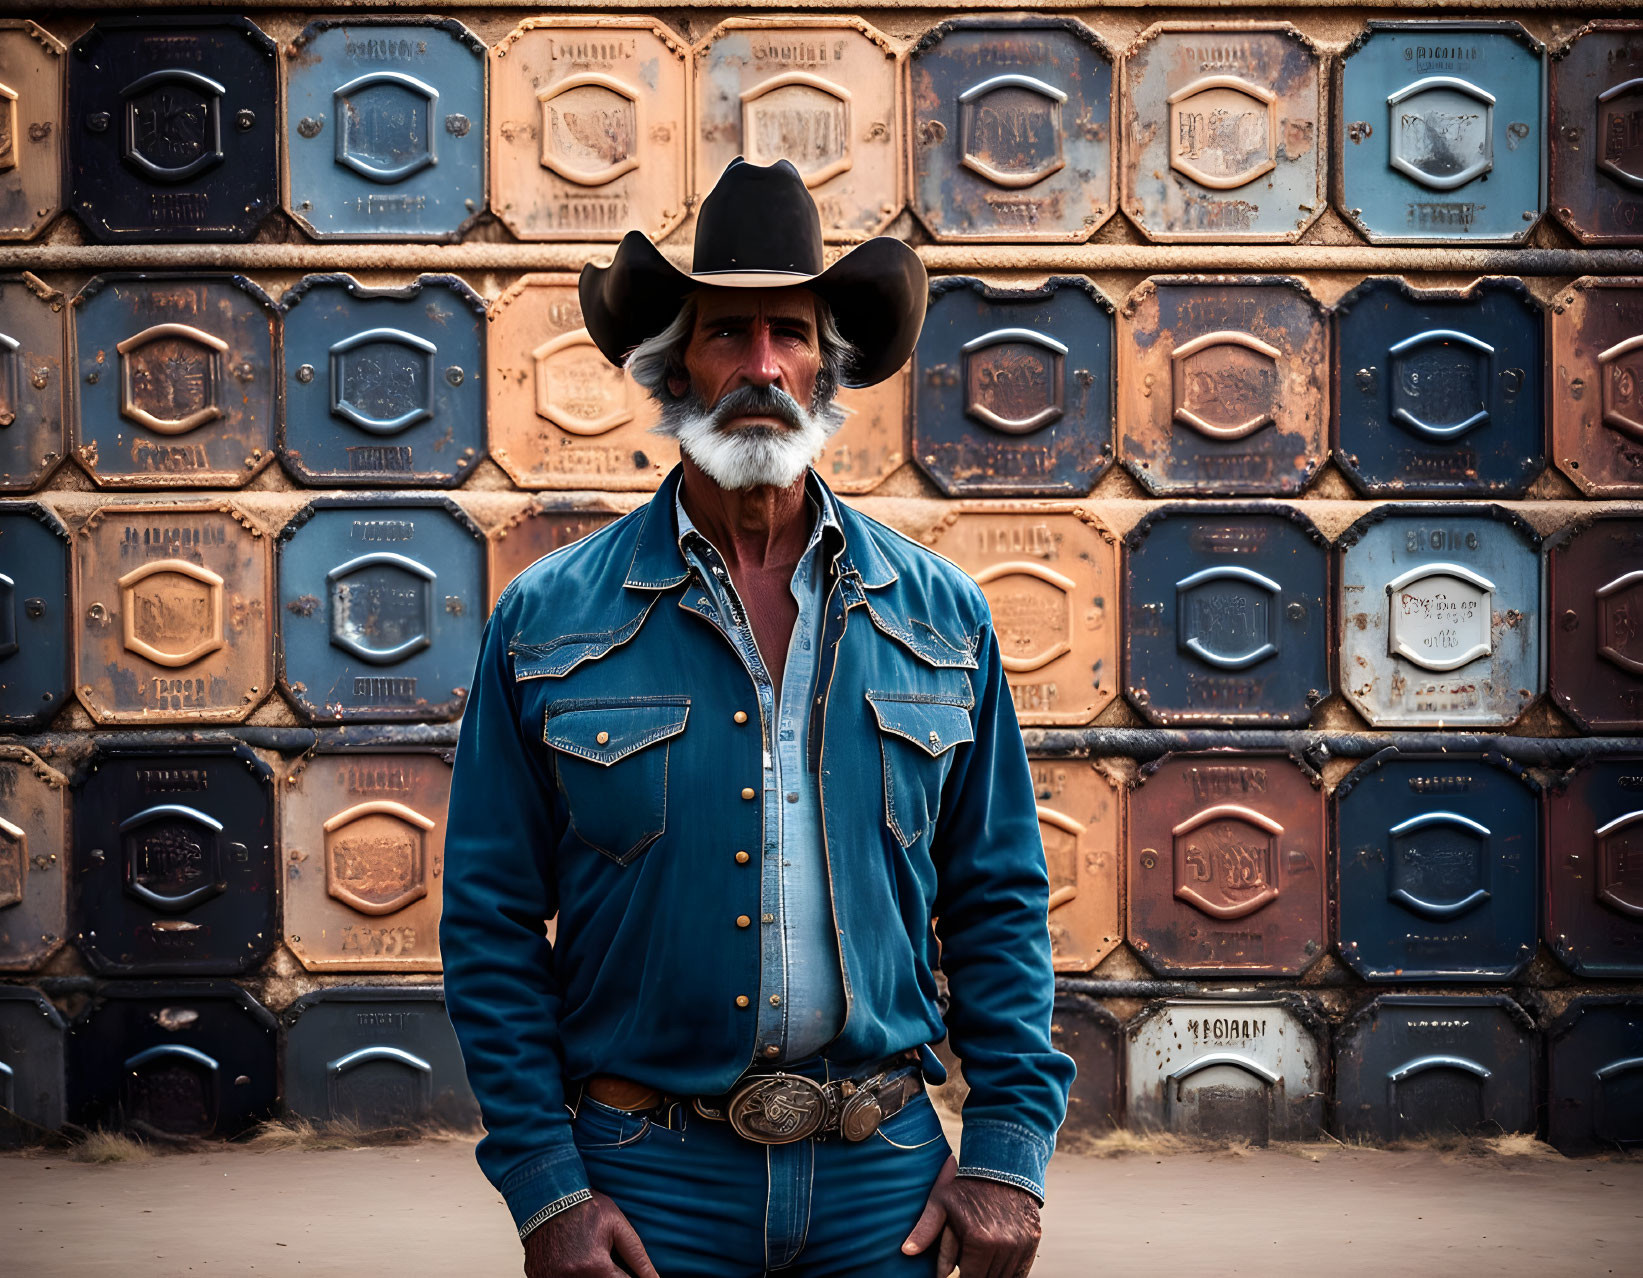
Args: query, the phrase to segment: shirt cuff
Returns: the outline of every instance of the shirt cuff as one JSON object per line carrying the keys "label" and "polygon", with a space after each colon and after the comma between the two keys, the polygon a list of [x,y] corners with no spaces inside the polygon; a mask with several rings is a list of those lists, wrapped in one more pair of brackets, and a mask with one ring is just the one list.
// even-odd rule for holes
{"label": "shirt cuff", "polygon": [[956,1175],[988,1179],[1011,1185],[1029,1192],[1042,1205],[1045,1198],[1044,1181],[1053,1145],[1037,1133],[1017,1124],[993,1119],[968,1119],[963,1122],[960,1157]]}
{"label": "shirt cuff", "polygon": [[542,1223],[563,1211],[591,1199],[591,1191],[580,1158],[573,1149],[545,1155],[518,1169],[505,1180],[501,1188],[504,1200],[514,1220],[521,1240]]}

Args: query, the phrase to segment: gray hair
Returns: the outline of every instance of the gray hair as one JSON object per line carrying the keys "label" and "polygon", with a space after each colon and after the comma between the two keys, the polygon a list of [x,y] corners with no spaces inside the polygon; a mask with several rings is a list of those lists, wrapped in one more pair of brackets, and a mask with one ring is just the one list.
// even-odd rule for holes
{"label": "gray hair", "polygon": [[[670,376],[687,377],[684,361],[684,352],[693,334],[697,311],[696,297],[692,295],[686,298],[672,322],[660,332],[636,345],[623,364],[639,385],[664,404],[685,396],[674,396],[666,384]],[[811,403],[812,410],[830,404],[843,383],[843,378],[860,356],[860,351],[844,337],[838,328],[830,306],[817,296],[815,302],[818,342],[821,359]]]}

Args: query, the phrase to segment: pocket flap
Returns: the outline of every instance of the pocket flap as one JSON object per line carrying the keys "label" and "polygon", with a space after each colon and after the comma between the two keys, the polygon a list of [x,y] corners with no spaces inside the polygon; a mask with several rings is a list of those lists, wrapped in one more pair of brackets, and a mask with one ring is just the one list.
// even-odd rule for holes
{"label": "pocket flap", "polygon": [[914,744],[933,757],[958,744],[974,741],[973,727],[966,707],[950,702],[908,698],[907,696],[869,691],[866,695],[875,712],[881,730],[901,737]]}
{"label": "pocket flap", "polygon": [[550,706],[546,716],[543,741],[551,747],[604,766],[609,766],[645,747],[678,734],[685,728],[689,707],[688,699],[680,698],[675,700]]}

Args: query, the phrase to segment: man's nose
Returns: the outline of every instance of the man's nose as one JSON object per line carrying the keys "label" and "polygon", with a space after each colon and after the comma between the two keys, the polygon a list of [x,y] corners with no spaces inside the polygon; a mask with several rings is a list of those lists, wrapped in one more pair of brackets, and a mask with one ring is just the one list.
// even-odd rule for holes
{"label": "man's nose", "polygon": [[744,360],[742,372],[745,381],[754,386],[767,387],[778,383],[782,376],[782,370],[776,359],[776,354],[770,325],[763,322],[755,322],[749,331],[748,346]]}

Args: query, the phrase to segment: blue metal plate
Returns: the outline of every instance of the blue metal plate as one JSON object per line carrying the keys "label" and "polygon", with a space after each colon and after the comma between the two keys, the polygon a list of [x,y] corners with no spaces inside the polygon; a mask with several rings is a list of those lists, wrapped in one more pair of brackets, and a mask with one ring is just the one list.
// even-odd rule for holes
{"label": "blue metal plate", "polygon": [[1588,979],[1643,978],[1643,757],[1597,759],[1558,781],[1545,800],[1546,940],[1563,964]]}
{"label": "blue metal plate", "polygon": [[9,728],[40,727],[54,717],[64,702],[68,679],[68,534],[50,512],[35,503],[0,503],[0,725]]}
{"label": "blue metal plate", "polygon": [[1356,489],[1371,496],[1520,496],[1545,466],[1543,309],[1519,279],[1484,279],[1463,290],[1415,290],[1398,278],[1367,279],[1336,304],[1335,457]]}
{"label": "blue metal plate", "polygon": [[1163,506],[1142,519],[1127,536],[1124,611],[1124,694],[1149,721],[1160,724],[1303,724],[1331,688],[1328,655],[1328,560],[1325,539],[1299,510],[1204,504]]}
{"label": "blue metal plate", "polygon": [[300,482],[330,486],[451,486],[463,481],[482,457],[485,420],[485,308],[483,300],[455,275],[425,275],[400,288],[370,288],[345,275],[312,275],[282,297],[285,413],[279,444],[282,463]]}
{"label": "blue metal plate", "polygon": [[1340,535],[1340,677],[1343,694],[1375,727],[1504,726],[1514,721],[1542,689],[1541,577],[1537,535],[1520,517],[1488,504],[1454,505],[1410,503],[1379,506]]}
{"label": "blue metal plate", "polygon": [[201,15],[104,19],[73,44],[68,65],[67,144],[71,207],[95,239],[104,242],[249,240],[277,202],[276,135],[276,57],[274,43],[245,17]]}
{"label": "blue metal plate", "polygon": [[1381,995],[1360,1012],[1335,1041],[1336,1132],[1346,1139],[1389,1142],[1458,1132],[1465,1134],[1533,1133],[1536,1127],[1538,1041],[1530,1017],[1508,998],[1497,996],[1443,996]]}
{"label": "blue metal plate", "polygon": [[1546,203],[1544,47],[1517,23],[1481,21],[1443,22],[1373,22],[1345,51],[1337,71],[1335,147],[1335,198],[1342,215],[1373,243],[1523,242],[1536,225]]}
{"label": "blue metal plate", "polygon": [[1643,1148],[1643,998],[1616,996],[1587,996],[1576,1000],[1550,1029],[1548,1058],[1548,1141],[1567,1156]]}
{"label": "blue metal plate", "polygon": [[66,1116],[65,1022],[55,1008],[40,992],[26,987],[0,986],[0,1149],[36,1142],[45,1134],[60,1129]]}
{"label": "blue metal plate", "polygon": [[913,452],[919,463],[947,496],[1014,495],[1086,495],[1113,460],[1113,308],[1085,278],[1057,276],[1036,290],[999,289],[971,277],[944,277],[931,283],[929,306],[914,357]]}
{"label": "blue metal plate", "polygon": [[21,492],[37,487],[56,469],[65,455],[65,365],[66,331],[63,317],[64,297],[27,272],[12,276],[0,276],[0,491]]}
{"label": "blue metal plate", "polygon": [[455,241],[483,210],[485,185],[485,45],[456,20],[361,16],[312,22],[285,50],[285,208],[316,239]]}
{"label": "blue metal plate", "polygon": [[281,629],[276,663],[281,686],[308,720],[446,720],[460,715],[477,654],[486,609],[484,537],[479,528],[448,499],[407,497],[387,502],[342,498],[320,499],[300,512],[280,534],[277,608]]}
{"label": "blue metal plate", "polygon": [[301,996],[281,1018],[286,1027],[283,1062],[285,1108],[291,1114],[321,1121],[347,1121],[367,1128],[403,1124],[430,1124],[459,1128],[477,1124],[479,1108],[468,1084],[457,1038],[445,1011],[442,986],[369,986],[320,989]]}
{"label": "blue metal plate", "polygon": [[1521,769],[1493,755],[1403,755],[1391,746],[1360,765],[1340,783],[1335,792],[1339,950],[1346,963],[1366,980],[1498,981],[1517,975],[1533,957],[1537,946],[1539,833],[1538,794]]}

